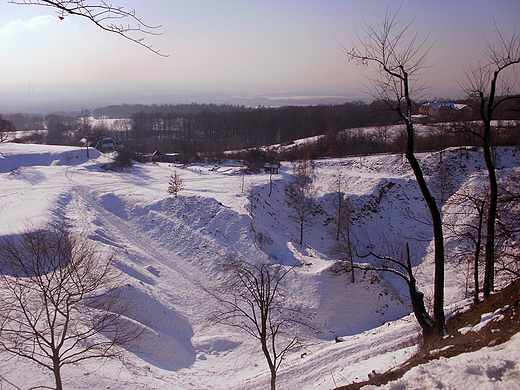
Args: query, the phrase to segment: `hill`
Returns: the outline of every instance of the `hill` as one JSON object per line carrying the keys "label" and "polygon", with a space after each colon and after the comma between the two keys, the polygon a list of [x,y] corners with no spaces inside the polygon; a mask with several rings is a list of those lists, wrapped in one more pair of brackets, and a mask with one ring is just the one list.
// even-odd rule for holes
{"label": "hill", "polygon": [[[239,175],[240,166],[231,162],[220,165],[192,165],[183,170],[165,163],[144,165],[140,164],[121,172],[107,172],[100,167],[112,157],[107,154],[93,153],[89,159],[80,148],[36,145],[1,144],[0,149],[0,212],[1,218],[0,235],[17,235],[30,224],[65,223],[95,243],[107,254],[116,253],[115,267],[120,270],[124,283],[121,292],[137,304],[131,317],[144,331],[138,343],[125,352],[125,361],[88,362],[66,369],[65,388],[72,389],[115,388],[122,389],[263,389],[268,381],[268,371],[256,341],[237,329],[207,325],[207,315],[216,304],[199,286],[218,286],[222,281],[219,265],[229,256],[253,262],[267,260],[295,268],[288,280],[292,301],[304,308],[312,327],[294,328],[306,342],[287,357],[279,373],[279,388],[326,389],[365,379],[372,370],[383,372],[404,362],[417,351],[418,327],[411,313],[402,281],[368,271],[357,271],[355,284],[351,282],[350,275],[332,272],[335,263],[330,184],[333,175],[340,171],[348,178],[348,196],[355,208],[353,230],[360,247],[390,241],[389,237],[414,241],[414,258],[418,280],[422,289],[428,293],[432,280],[429,225],[421,223],[424,207],[406,162],[399,154],[317,160],[317,201],[323,206],[305,232],[305,246],[298,245],[298,228],[292,221],[284,197],[284,187],[292,172],[290,164],[283,164],[269,197],[269,175]],[[437,183],[439,199],[446,200],[459,189],[478,179],[484,164],[477,149],[449,149],[440,153],[427,153],[420,156],[423,166],[429,168],[431,184]],[[27,361],[11,359],[1,366],[0,376],[23,388],[53,383],[51,374]],[[451,261],[447,266],[446,291],[447,311],[452,312],[465,305],[467,281],[460,266]],[[520,159],[515,150],[506,148],[500,151],[500,174],[506,176],[519,171]],[[169,176],[175,168],[186,183],[178,198],[170,198],[166,190]],[[513,376],[515,368],[508,364],[503,371]],[[514,337],[504,348],[512,348],[517,345]]]}

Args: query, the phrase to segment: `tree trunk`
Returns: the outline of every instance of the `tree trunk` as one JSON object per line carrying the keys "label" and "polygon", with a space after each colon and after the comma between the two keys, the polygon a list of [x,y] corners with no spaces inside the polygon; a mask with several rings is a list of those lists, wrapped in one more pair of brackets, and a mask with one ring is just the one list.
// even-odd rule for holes
{"label": "tree trunk", "polygon": [[261,326],[260,339],[263,352],[269,367],[271,376],[270,383],[271,384],[270,389],[275,390],[276,386],[276,360],[272,360],[277,358],[275,354],[272,358],[267,343],[268,343],[267,328],[267,319],[268,315],[264,307],[261,314]]}
{"label": "tree trunk", "polygon": [[305,222],[302,218],[300,221],[300,236],[299,243],[301,247],[303,245],[303,241],[304,225]]}
{"label": "tree trunk", "polygon": [[494,288],[494,257],[496,216],[498,199],[498,189],[495,166],[491,152],[491,122],[494,109],[497,78],[500,70],[496,70],[491,81],[489,97],[487,101],[483,93],[480,93],[480,114],[484,127],[484,131],[482,139],[485,164],[487,169],[490,188],[490,195],[488,212],[486,224],[487,231],[485,247],[485,267],[483,291],[485,300],[489,297]]}
{"label": "tree trunk", "polygon": [[408,243],[406,244],[407,260],[407,272],[409,277],[407,281],[414,314],[423,332],[423,341],[426,346],[433,342],[434,337],[434,322],[426,309],[424,303],[424,294],[417,289],[415,277],[413,275]]}
{"label": "tree trunk", "polygon": [[496,217],[498,198],[498,187],[495,168],[491,152],[491,148],[489,144],[490,139],[491,124],[486,122],[484,132],[485,132],[484,141],[484,158],[488,172],[490,188],[490,196],[488,214],[486,223],[487,231],[485,250],[485,269],[483,290],[484,294],[484,299],[488,298],[494,289],[494,275],[495,235]]}
{"label": "tree trunk", "polygon": [[412,106],[410,95],[408,74],[401,65],[402,79],[406,104],[406,116],[398,106],[397,111],[405,121],[407,130],[406,157],[411,166],[420,190],[427,205],[432,219],[435,251],[434,257],[435,265],[434,288],[434,325],[435,335],[441,339],[444,335],[445,329],[444,304],[444,241],[442,227],[442,219],[436,202],[430,192],[419,163],[414,154],[414,139],[415,135],[411,116]]}
{"label": "tree trunk", "polygon": [[432,220],[434,237],[435,257],[434,297],[434,328],[436,336],[443,337],[445,329],[445,321],[443,303],[444,305],[444,246],[442,226],[442,219],[437,205],[429,190],[420,166],[415,156],[413,148],[414,142],[414,130],[411,122],[407,122],[407,145],[405,155],[413,170],[416,180],[429,209]]}
{"label": "tree trunk", "polygon": [[271,373],[270,388],[272,390],[276,390],[276,371],[273,369],[271,369]]}
{"label": "tree trunk", "polygon": [[59,363],[59,358],[55,357],[53,357],[53,372],[55,380],[56,390],[63,390],[61,374],[61,367]]}
{"label": "tree trunk", "polygon": [[484,212],[484,208],[485,204],[483,201],[478,207],[479,219],[478,223],[477,236],[477,240],[475,249],[474,262],[474,304],[476,305],[480,302],[479,297],[480,292],[479,283],[479,266],[480,258],[482,243],[482,231]]}
{"label": "tree trunk", "polygon": [[429,344],[433,339],[436,332],[435,323],[430,316],[426,310],[424,303],[424,294],[416,289],[415,279],[414,281],[409,283],[409,288],[414,314],[422,330],[424,343]]}

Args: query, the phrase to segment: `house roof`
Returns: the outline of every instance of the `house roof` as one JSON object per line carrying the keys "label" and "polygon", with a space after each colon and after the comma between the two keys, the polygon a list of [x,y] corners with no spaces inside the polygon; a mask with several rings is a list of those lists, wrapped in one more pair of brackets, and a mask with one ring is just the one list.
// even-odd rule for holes
{"label": "house roof", "polygon": [[427,105],[431,108],[435,110],[439,110],[442,107],[448,107],[455,110],[460,110],[468,106],[465,104],[461,104],[450,102],[431,102],[429,103],[424,103]]}

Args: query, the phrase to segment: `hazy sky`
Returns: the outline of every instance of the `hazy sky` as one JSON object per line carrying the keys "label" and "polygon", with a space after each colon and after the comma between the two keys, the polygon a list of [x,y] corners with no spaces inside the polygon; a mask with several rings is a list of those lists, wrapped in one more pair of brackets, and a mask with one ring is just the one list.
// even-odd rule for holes
{"label": "hazy sky", "polygon": [[70,16],[60,21],[52,9],[46,7],[13,5],[4,0],[0,0],[0,112],[26,111],[37,105],[48,107],[62,103],[65,109],[94,108],[104,104],[210,101],[222,96],[338,95],[346,98],[369,99],[362,91],[362,83],[367,71],[347,59],[343,49],[351,47],[351,41],[362,28],[364,22],[374,24],[381,21],[388,5],[394,11],[402,4],[400,16],[405,23],[415,18],[413,27],[436,42],[428,59],[433,66],[426,76],[434,85],[430,97],[459,97],[457,80],[471,61],[476,62],[481,56],[484,38],[493,39],[494,20],[501,29],[510,33],[520,18],[520,0],[431,1],[415,0],[394,1],[362,0],[111,0],[129,9],[133,9],[149,24],[161,25],[161,36],[148,36],[145,41],[170,57],[163,58],[119,36],[103,31],[82,18]]}

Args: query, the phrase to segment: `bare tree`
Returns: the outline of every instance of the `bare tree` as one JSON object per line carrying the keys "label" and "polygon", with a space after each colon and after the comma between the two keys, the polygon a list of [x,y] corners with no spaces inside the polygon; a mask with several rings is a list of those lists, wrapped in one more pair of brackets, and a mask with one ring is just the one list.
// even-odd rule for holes
{"label": "bare tree", "polygon": [[179,192],[183,190],[184,188],[184,181],[180,175],[177,171],[178,170],[174,170],[170,177],[167,191],[175,197],[177,197]]}
{"label": "bare tree", "polygon": [[411,167],[423,197],[429,210],[432,222],[435,252],[434,313],[436,336],[442,337],[445,329],[444,302],[444,242],[442,226],[442,218],[437,204],[429,189],[421,167],[415,155],[415,132],[412,118],[413,98],[425,90],[425,85],[421,81],[421,77],[427,68],[425,64],[426,57],[431,47],[428,43],[428,35],[423,39],[419,38],[418,32],[410,34],[410,24],[400,28],[397,18],[399,10],[394,13],[387,10],[383,22],[375,27],[366,24],[364,30],[366,38],[358,38],[359,44],[353,44],[353,48],[347,52],[349,59],[358,61],[363,65],[374,64],[375,76],[369,79],[369,91],[375,99],[386,102],[389,107],[397,113],[406,125],[406,144],[405,155]]}
{"label": "bare tree", "polygon": [[110,126],[109,132],[113,138],[120,140],[124,144],[130,144],[131,140],[131,119],[116,119]]}
{"label": "bare tree", "polygon": [[117,346],[135,339],[139,334],[138,327],[123,316],[125,304],[117,294],[117,288],[113,284],[115,275],[109,261],[104,260],[92,245],[73,236],[67,229],[50,229],[28,231],[19,236],[4,237],[0,241],[0,286],[2,305],[0,312],[0,349],[9,353],[32,361],[53,372],[56,390],[63,389],[61,370],[64,366],[75,364],[87,359],[115,357],[119,354]]}
{"label": "bare tree", "polygon": [[495,264],[497,276],[501,274],[501,279],[506,282],[509,282],[520,277],[520,192],[520,173],[517,172],[503,178],[499,182],[498,216],[497,221],[496,244],[496,264]]}
{"label": "bare tree", "polygon": [[336,242],[332,249],[332,252],[341,256],[344,263],[342,265],[349,265],[340,267],[342,271],[351,273],[351,281],[355,284],[354,259],[354,245],[352,233],[352,217],[353,209],[346,195],[347,187],[346,177],[342,173],[340,168],[333,174],[333,178],[329,188],[333,196],[332,201],[335,212],[334,219],[336,225],[335,234]]}
{"label": "bare tree", "polygon": [[308,225],[312,216],[318,211],[318,207],[315,198],[317,192],[317,188],[314,184],[315,176],[315,166],[312,160],[305,159],[298,162],[293,165],[293,178],[286,184],[285,193],[287,203],[293,212],[291,216],[294,221],[298,224],[300,235],[298,244],[302,245],[304,232]]}
{"label": "bare tree", "polygon": [[492,121],[497,110],[505,102],[512,99],[520,99],[520,84],[516,73],[520,60],[520,34],[515,28],[509,38],[495,26],[498,37],[497,43],[486,42],[486,48],[484,52],[484,62],[471,67],[466,72],[461,84],[466,95],[477,102],[479,106],[479,113],[483,126],[482,131],[473,132],[482,142],[485,163],[488,172],[489,186],[489,203],[487,219],[487,235],[485,245],[485,270],[483,292],[486,300],[494,289],[495,238],[498,201],[498,183],[496,173],[496,167],[492,151],[493,144],[492,137]]}
{"label": "bare tree", "polygon": [[274,184],[274,174],[278,173],[278,168],[275,168],[273,167],[278,164],[274,163],[269,163],[270,166],[269,167],[268,174],[269,172],[269,192],[268,196],[270,197],[272,194],[272,192]]}
{"label": "bare tree", "polygon": [[77,126],[78,132],[82,135],[87,135],[91,132],[93,127],[92,118],[92,114],[90,110],[86,109],[82,109],[77,119]]}
{"label": "bare tree", "polygon": [[206,289],[221,305],[211,314],[209,319],[213,323],[218,323],[239,328],[259,341],[270,371],[270,390],[275,390],[277,373],[283,360],[287,353],[297,346],[299,342],[293,331],[289,332],[291,323],[299,322],[297,315],[298,311],[289,307],[285,294],[284,281],[291,268],[287,268],[280,265],[260,264],[252,264],[237,260],[231,260],[222,266],[227,278],[220,288]]}
{"label": "bare tree", "polygon": [[447,237],[456,240],[457,247],[450,255],[455,261],[466,260],[468,267],[473,270],[473,300],[474,304],[479,304],[480,284],[480,276],[479,269],[482,257],[483,245],[485,238],[485,228],[486,212],[489,201],[487,188],[482,188],[482,186],[478,186],[473,188],[464,187],[449,199],[450,210],[455,210],[450,213],[449,217],[453,217],[453,222],[445,221],[445,225],[449,233]]}
{"label": "bare tree", "polygon": [[70,15],[83,17],[89,20],[102,29],[109,32],[115,33],[140,45],[160,56],[166,56],[152,46],[144,41],[146,35],[161,35],[156,31],[162,26],[152,26],[147,24],[136,14],[135,10],[126,10],[123,6],[113,5],[102,0],[94,3],[87,0],[10,0],[9,2],[13,4],[24,5],[35,5],[44,6],[56,9],[59,18],[62,19]]}
{"label": "bare tree", "polygon": [[377,264],[373,265],[360,265],[356,268],[388,272],[398,276],[406,282],[410,296],[414,314],[422,330],[424,346],[427,349],[431,348],[434,344],[436,340],[436,334],[435,321],[427,312],[424,302],[424,295],[417,287],[417,282],[414,275],[410,251],[408,243],[403,244],[393,244],[388,241],[383,242],[385,246],[384,251],[390,255],[384,255],[371,251],[365,255],[358,255],[362,258],[372,256],[377,259]]}

